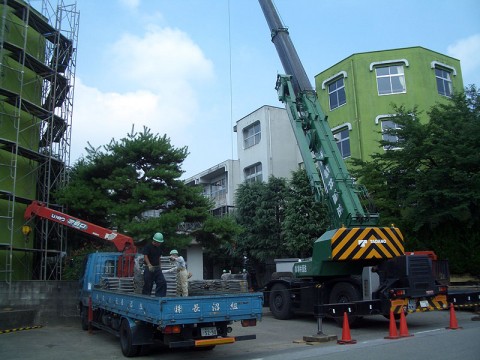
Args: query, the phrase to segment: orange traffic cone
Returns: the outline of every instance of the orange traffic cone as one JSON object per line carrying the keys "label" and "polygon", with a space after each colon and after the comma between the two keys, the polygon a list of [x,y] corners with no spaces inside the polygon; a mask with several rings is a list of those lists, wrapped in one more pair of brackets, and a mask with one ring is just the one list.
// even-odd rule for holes
{"label": "orange traffic cone", "polygon": [[409,337],[414,335],[410,334],[409,334],[406,321],[406,317],[404,312],[402,309],[400,317],[400,328],[399,326],[400,337]]}
{"label": "orange traffic cone", "polygon": [[445,329],[450,329],[455,330],[460,329],[462,328],[458,326],[458,324],[455,313],[453,303],[450,303],[450,326]]}
{"label": "orange traffic cone", "polygon": [[344,313],[343,325],[342,332],[342,339],[337,341],[338,344],[354,344],[358,341],[351,339],[350,330],[347,313],[345,311]]}
{"label": "orange traffic cone", "polygon": [[389,336],[386,336],[385,339],[398,339],[400,338],[397,331],[396,323],[394,314],[392,310],[390,312],[390,319],[389,332]]}

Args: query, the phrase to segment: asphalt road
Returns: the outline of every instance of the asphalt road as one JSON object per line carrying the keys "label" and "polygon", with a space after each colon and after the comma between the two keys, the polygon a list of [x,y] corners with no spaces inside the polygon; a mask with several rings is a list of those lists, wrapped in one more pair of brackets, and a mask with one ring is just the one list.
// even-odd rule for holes
{"label": "asphalt road", "polygon": [[[408,333],[414,336],[393,340],[384,339],[389,333],[389,321],[381,316],[370,317],[363,319],[359,327],[350,328],[350,337],[358,342],[351,345],[338,345],[336,341],[324,343],[305,343],[302,337],[317,334],[317,321],[310,317],[302,317],[286,321],[275,320],[266,308],[263,321],[253,328],[243,328],[238,324],[233,325],[233,335],[256,334],[257,340],[244,341],[229,345],[219,346],[210,351],[171,350],[162,348],[152,348],[137,359],[150,359],[183,360],[187,357],[198,359],[258,360],[263,359],[278,360],[317,359],[321,356],[322,360],[349,359],[423,359],[447,359],[480,360],[480,321],[471,321],[475,314],[464,311],[456,311],[455,316],[461,329],[455,330],[446,329],[450,324],[450,311],[413,314],[407,316]],[[2,360],[17,359],[54,360],[123,359],[118,339],[108,333],[97,330],[91,333],[82,331],[78,322],[70,325],[56,326],[45,326],[35,329],[0,334],[0,356]],[[342,330],[334,322],[326,320],[323,325],[323,333],[342,337]]]}

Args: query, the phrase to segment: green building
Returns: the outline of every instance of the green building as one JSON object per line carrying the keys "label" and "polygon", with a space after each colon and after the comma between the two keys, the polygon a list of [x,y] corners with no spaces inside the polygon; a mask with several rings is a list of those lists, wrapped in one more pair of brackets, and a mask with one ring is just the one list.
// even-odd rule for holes
{"label": "green building", "polygon": [[[371,154],[380,150],[378,142],[381,138],[383,129],[396,126],[389,118],[393,115],[392,104],[403,105],[408,109],[418,106],[419,111],[427,112],[436,103],[446,100],[453,92],[463,90],[463,82],[459,60],[421,47],[406,48],[360,53],[348,57],[315,76],[315,86],[320,101],[344,158],[352,157],[367,160]],[[425,121],[428,117],[422,116],[421,121]]]}
{"label": "green building", "polygon": [[52,206],[50,197],[54,190],[63,186],[67,180],[66,169],[69,162],[71,118],[73,102],[73,93],[78,15],[73,5],[60,4],[53,6],[46,0],[35,3],[44,11],[39,11],[32,7],[29,1],[17,0],[0,0],[0,273],[1,279],[9,283],[13,280],[44,279],[55,279],[60,272],[58,265],[65,248],[65,230],[44,221],[32,221],[25,227],[24,212],[28,204],[36,199]]}

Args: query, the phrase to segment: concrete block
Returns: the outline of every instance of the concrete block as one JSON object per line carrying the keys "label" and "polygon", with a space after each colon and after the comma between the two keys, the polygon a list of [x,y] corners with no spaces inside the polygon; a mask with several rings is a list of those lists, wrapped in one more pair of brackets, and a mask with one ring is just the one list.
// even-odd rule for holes
{"label": "concrete block", "polygon": [[18,309],[18,310],[11,308],[4,308],[0,310],[0,330],[8,330],[21,328],[28,327],[36,325],[35,323],[36,311],[29,309]]}
{"label": "concrete block", "polygon": [[308,336],[304,336],[303,339],[306,342],[324,342],[335,341],[337,340],[337,336],[336,335],[316,334],[314,335]]}

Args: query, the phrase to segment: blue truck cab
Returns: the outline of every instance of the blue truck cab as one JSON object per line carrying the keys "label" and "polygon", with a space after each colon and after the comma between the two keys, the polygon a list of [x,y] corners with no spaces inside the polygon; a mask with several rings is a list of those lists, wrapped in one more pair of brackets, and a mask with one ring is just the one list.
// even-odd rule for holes
{"label": "blue truck cab", "polygon": [[[80,280],[79,307],[83,330],[95,328],[105,330],[119,337],[123,354],[128,357],[139,355],[143,346],[158,343],[174,349],[178,347],[212,349],[217,345],[233,343],[237,341],[255,339],[257,335],[231,336],[233,322],[240,322],[242,326],[254,326],[262,319],[263,293],[244,292],[182,297],[155,297],[135,292],[135,276],[126,276],[124,271],[118,270],[126,263],[122,253],[91,253],[86,259],[82,278]],[[114,288],[105,284],[115,284]],[[138,257],[138,254],[130,256]]]}

